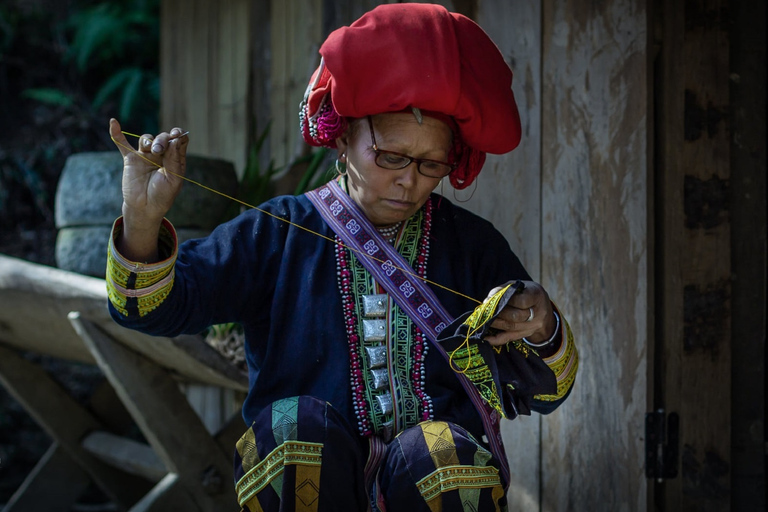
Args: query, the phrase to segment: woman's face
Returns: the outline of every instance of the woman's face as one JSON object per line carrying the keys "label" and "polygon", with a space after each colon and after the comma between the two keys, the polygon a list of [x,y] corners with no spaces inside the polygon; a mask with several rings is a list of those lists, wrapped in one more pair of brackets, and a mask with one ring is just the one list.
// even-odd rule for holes
{"label": "woman's face", "polygon": [[[428,177],[418,173],[416,162],[411,162],[407,167],[397,170],[383,169],[376,164],[368,122],[364,119],[356,119],[351,125],[346,135],[336,140],[341,161],[346,163],[349,195],[375,226],[387,226],[409,218],[420,209],[441,179]],[[452,139],[450,128],[444,122],[424,115],[421,125],[411,113],[387,113],[371,117],[377,146],[381,150],[393,151],[417,158],[422,158],[447,162]]]}

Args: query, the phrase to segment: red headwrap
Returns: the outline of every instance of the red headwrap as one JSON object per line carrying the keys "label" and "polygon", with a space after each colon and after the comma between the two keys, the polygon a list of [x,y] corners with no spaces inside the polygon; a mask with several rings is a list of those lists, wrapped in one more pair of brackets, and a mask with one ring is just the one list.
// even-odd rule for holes
{"label": "red headwrap", "polygon": [[512,74],[498,48],[484,31],[470,19],[434,4],[401,3],[380,5],[349,26],[332,32],[320,49],[321,63],[313,75],[301,106],[301,128],[305,140],[312,145],[333,147],[346,128],[345,118],[356,118],[417,107],[429,115],[430,111],[445,114],[455,120],[456,157],[460,167],[450,175],[452,186],[461,189],[469,185],[481,170],[486,152],[501,154],[511,151],[518,145],[521,135],[520,119],[511,86]]}

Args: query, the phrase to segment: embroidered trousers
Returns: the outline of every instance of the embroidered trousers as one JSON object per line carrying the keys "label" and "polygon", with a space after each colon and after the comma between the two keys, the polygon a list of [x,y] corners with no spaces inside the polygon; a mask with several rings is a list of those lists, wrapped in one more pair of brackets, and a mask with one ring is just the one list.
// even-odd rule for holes
{"label": "embroidered trousers", "polygon": [[277,401],[259,415],[237,444],[234,463],[238,499],[243,511],[254,512],[391,511],[424,512],[475,511],[506,511],[506,500],[497,468],[493,466],[492,454],[461,427],[447,422],[427,421],[404,431],[384,447],[380,457],[369,457],[368,446],[330,404],[312,397],[301,396]]}

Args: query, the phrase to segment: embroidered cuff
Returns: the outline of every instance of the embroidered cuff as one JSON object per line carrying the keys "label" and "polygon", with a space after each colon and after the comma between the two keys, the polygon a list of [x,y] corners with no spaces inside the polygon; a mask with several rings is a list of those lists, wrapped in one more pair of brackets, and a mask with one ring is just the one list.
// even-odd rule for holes
{"label": "embroidered cuff", "polygon": [[579,362],[578,353],[574,341],[573,334],[567,321],[561,316],[561,325],[563,332],[562,336],[563,340],[558,350],[552,355],[548,357],[543,357],[544,362],[548,365],[555,375],[557,380],[557,391],[556,395],[536,395],[534,399],[550,402],[560,400],[565,397],[572,386],[575,380]]}
{"label": "embroidered cuff", "polygon": [[158,251],[162,260],[155,263],[141,263],[128,260],[116,250],[115,241],[122,232],[124,218],[120,217],[114,223],[108,249],[106,277],[106,282],[109,299],[116,310],[125,316],[144,316],[158,307],[172,290],[175,274],[174,270],[177,253],[177,238],[175,230],[170,222],[164,219],[161,225],[158,242]]}

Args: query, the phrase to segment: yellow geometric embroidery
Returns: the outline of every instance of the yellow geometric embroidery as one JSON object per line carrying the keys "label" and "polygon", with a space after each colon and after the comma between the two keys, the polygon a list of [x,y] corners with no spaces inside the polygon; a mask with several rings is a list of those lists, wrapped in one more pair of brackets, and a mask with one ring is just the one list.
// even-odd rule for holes
{"label": "yellow geometric embroidery", "polygon": [[472,344],[468,345],[463,345],[452,353],[451,357],[454,365],[462,370],[461,372],[469,379],[478,391],[483,400],[500,413],[502,417],[506,417],[501,401],[501,398],[491,371],[480,352],[477,344]]}
{"label": "yellow geometric embroidery", "polygon": [[251,426],[236,443],[236,449],[242,460],[242,465],[244,472],[247,472],[255,466],[260,460],[255,440],[255,435]]}
{"label": "yellow geometric embroidery", "polygon": [[471,332],[484,324],[492,318],[496,311],[498,304],[506,291],[513,285],[511,283],[497,292],[492,296],[488,298],[470,314],[463,324],[469,327]]}
{"label": "yellow geometric embroidery", "polygon": [[[238,496],[238,503],[242,506],[247,503],[275,479],[283,474],[286,465],[297,465],[297,481],[296,494],[302,503],[305,499],[309,508],[296,509],[300,510],[316,510],[317,502],[311,499],[313,485],[319,489],[319,473],[322,460],[322,444],[296,441],[287,441],[275,449],[264,459],[258,463],[237,482],[236,489]],[[301,484],[308,482],[306,487],[299,488]],[[312,467],[312,470],[305,470],[301,467]]]}
{"label": "yellow geometric embroidery", "polygon": [[579,364],[578,352],[575,345],[573,334],[568,323],[561,314],[561,320],[563,324],[564,334],[564,340],[560,348],[557,353],[548,358],[543,359],[553,372],[557,379],[557,391],[555,395],[537,395],[533,398],[543,401],[555,401],[563,398],[572,386],[575,380]]}
{"label": "yellow geometric embroidery", "polygon": [[433,421],[419,423],[431,457],[436,468],[444,466],[460,464],[458,458],[452,432],[447,422]]}
{"label": "yellow geometric embroidery", "polygon": [[129,298],[136,298],[138,312],[140,316],[144,316],[158,307],[168,296],[173,286],[175,275],[174,268],[176,257],[176,234],[171,224],[164,219],[160,232],[159,245],[172,255],[164,261],[149,264],[130,261],[123,257],[117,250],[115,246],[115,240],[122,231],[122,217],[115,221],[109,243],[107,255],[106,285],[109,299],[117,311],[128,317],[127,303]]}
{"label": "yellow geometric embroidery", "polygon": [[[458,489],[478,489],[496,487],[503,492],[498,471],[495,467],[489,466],[482,467],[457,465],[440,467],[417,483],[417,488],[433,512],[439,512],[442,508],[441,494]],[[496,498],[499,493],[494,489],[493,497]]]}
{"label": "yellow geometric embroidery", "polygon": [[319,504],[319,494],[321,465],[314,465],[299,464],[296,469],[295,497],[296,495],[295,508],[296,512],[317,512]]}

